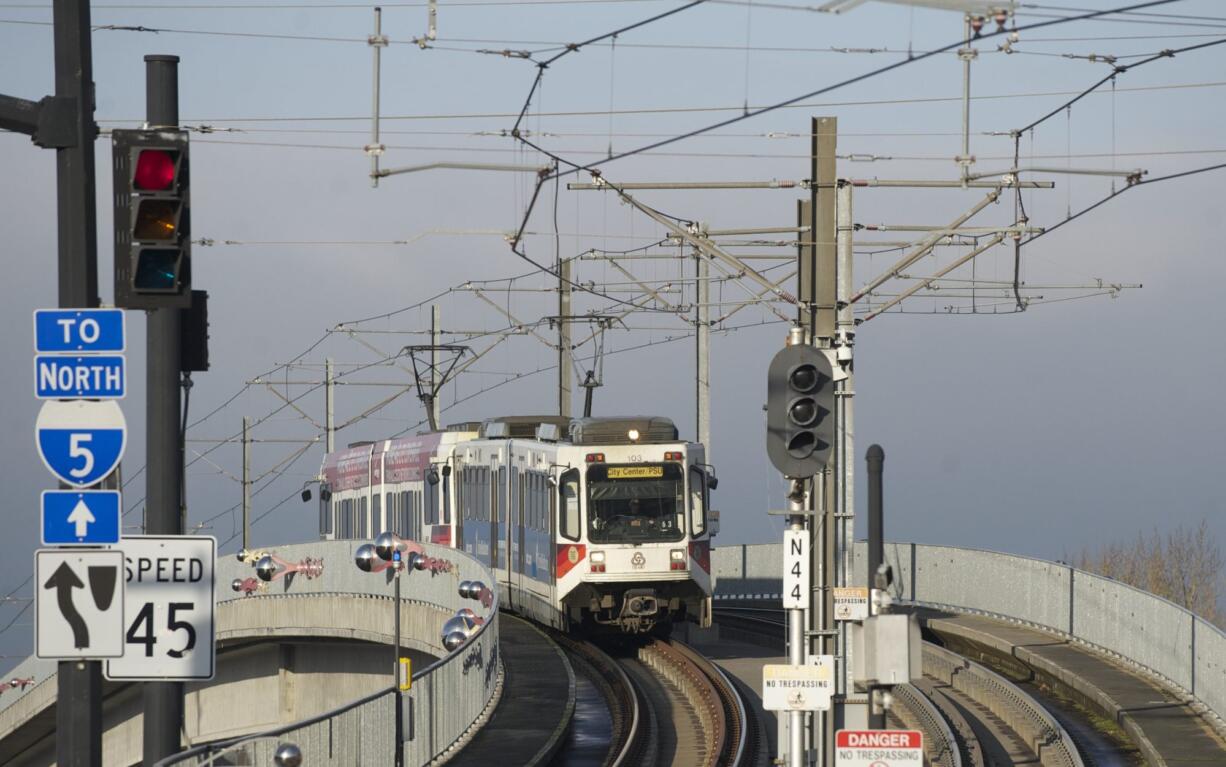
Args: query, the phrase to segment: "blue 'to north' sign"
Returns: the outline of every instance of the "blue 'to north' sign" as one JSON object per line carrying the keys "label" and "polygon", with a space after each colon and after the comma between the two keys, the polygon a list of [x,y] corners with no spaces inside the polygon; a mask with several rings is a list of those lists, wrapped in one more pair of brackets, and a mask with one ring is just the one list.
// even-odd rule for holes
{"label": "blue 'to north' sign", "polygon": [[50,400],[44,403],[36,422],[36,440],[42,460],[52,473],[67,484],[80,487],[95,484],[108,475],[118,466],[126,445],[126,421],[118,404],[112,400],[99,401],[79,400],[66,401]]}
{"label": "blue 'to north' sign", "polygon": [[35,351],[39,353],[117,353],[125,351],[124,314],[122,309],[42,309],[34,311]]}
{"label": "blue 'to north' sign", "polygon": [[35,356],[35,389],[37,399],[107,399],[124,397],[126,388],[125,359],[123,355],[93,355],[77,356],[50,354]]}

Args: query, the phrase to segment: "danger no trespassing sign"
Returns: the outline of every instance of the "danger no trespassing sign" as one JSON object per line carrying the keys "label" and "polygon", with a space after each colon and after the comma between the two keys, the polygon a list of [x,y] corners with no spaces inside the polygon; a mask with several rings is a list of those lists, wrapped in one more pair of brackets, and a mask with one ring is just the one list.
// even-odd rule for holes
{"label": "danger no trespassing sign", "polygon": [[923,767],[923,737],[920,731],[892,730],[841,730],[836,733],[836,767]]}

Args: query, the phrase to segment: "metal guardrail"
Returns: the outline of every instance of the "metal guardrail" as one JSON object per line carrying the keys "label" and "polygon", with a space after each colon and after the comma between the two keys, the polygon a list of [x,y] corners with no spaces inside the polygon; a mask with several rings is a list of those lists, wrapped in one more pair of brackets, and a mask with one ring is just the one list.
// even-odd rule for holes
{"label": "metal guardrail", "polygon": [[[1203,707],[1221,731],[1226,729],[1226,632],[1169,601],[1127,585],[1059,563],[983,550],[896,542],[885,546],[885,561],[894,568],[896,600],[964,612],[975,612],[1018,621],[1061,634],[1127,663],[1181,691]],[[780,593],[782,559],[779,543],[717,547],[711,557],[717,599],[753,596],[772,598]],[[864,561],[864,542],[855,544],[857,561]],[[858,581],[864,577],[860,566],[852,568]]]}
{"label": "metal guardrail", "polygon": [[1079,752],[1066,730],[1037,702],[1014,684],[989,669],[936,645],[925,644],[923,651],[924,673],[948,684],[986,706],[1009,727],[1023,738],[1045,767],[1086,767]]}

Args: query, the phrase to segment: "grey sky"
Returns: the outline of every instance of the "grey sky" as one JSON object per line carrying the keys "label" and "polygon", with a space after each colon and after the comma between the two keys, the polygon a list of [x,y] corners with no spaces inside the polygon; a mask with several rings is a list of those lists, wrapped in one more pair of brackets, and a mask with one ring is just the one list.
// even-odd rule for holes
{"label": "grey sky", "polygon": [[[1226,539],[1220,480],[1223,359],[1222,171],[1133,190],[1023,250],[1023,278],[1048,299],[1097,291],[1055,289],[1104,281],[1145,284],[1118,297],[1033,305],[1025,314],[995,314],[982,295],[977,315],[943,313],[963,298],[918,298],[860,328],[856,348],[857,471],[872,441],[887,449],[887,536],[1057,557],[1096,543],[1208,520],[1221,541]],[[445,172],[394,177],[371,190],[367,176],[371,8],[160,8],[98,3],[94,23],[215,32],[345,38],[359,42],[99,30],[93,35],[99,118],[105,127],[134,126],[143,115],[143,54],[180,54],[183,123],[244,131],[192,135],[194,234],[217,242],[194,250],[195,285],[211,292],[213,371],[195,376],[190,420],[212,413],[255,376],[295,357],[340,322],[396,311],[467,281],[530,273],[497,233],[517,227],[532,187],[524,175]],[[959,15],[869,3],[844,16],[712,3],[567,57],[549,69],[526,124],[554,149],[586,162],[735,115],[744,104],[770,104],[958,39]],[[671,7],[663,1],[457,7],[441,3],[437,49],[423,50],[404,41],[425,31],[425,7],[386,6],[383,104],[384,122],[387,167],[437,161],[540,162],[496,132],[510,127],[535,73],[532,62],[471,52],[475,49],[539,49],[596,35]],[[810,115],[835,114],[841,128],[839,174],[852,177],[955,178],[961,65],[949,53],[718,132],[601,167],[611,180],[801,179],[807,175],[805,137]],[[55,302],[54,158],[21,136],[0,135],[0,240],[9,270],[4,292],[3,453],[10,472],[0,595],[28,577],[38,537],[38,492],[53,485],[34,452],[30,312]],[[1022,139],[1023,164],[1146,169],[1155,176],[1223,162],[1223,47],[1167,59],[1129,73]],[[1190,0],[1154,10],[1203,17],[1067,24],[1020,36],[1017,56],[995,52],[999,39],[981,41],[973,78],[973,144],[979,171],[1006,168],[1013,158],[1010,138],[982,134],[1026,125],[1110,71],[1107,65],[1059,54],[1134,56],[1226,37],[1219,3]],[[784,326],[768,323],[714,336],[713,437],[725,542],[775,540],[781,487],[762,451],[763,370],[784,337]],[[666,315],[638,314],[606,338],[609,351],[656,343],[608,357],[595,412],[669,414],[693,437],[693,343],[683,322]],[[662,235],[658,226],[604,194],[560,190],[557,218],[563,255],[639,247]],[[37,99],[52,89],[51,34],[48,11],[0,3],[0,93]],[[640,199],[669,213],[722,228],[792,225],[797,191],[643,193]],[[260,546],[314,537],[317,511],[295,493],[317,470],[323,449],[314,445],[254,499],[255,515],[271,512],[253,530]],[[189,469],[189,517],[225,542],[233,533],[240,449],[229,443]],[[854,220],[864,224],[944,224],[975,202],[981,192],[864,190],[855,196]],[[444,404],[554,363],[553,354],[531,337],[513,337],[445,393]],[[547,412],[555,405],[554,372],[545,370],[458,403],[443,420],[477,419],[504,412]],[[1051,226],[1110,192],[1110,181],[1054,176],[1058,188],[1025,196],[1032,225]],[[144,464],[144,318],[129,312],[128,477]],[[280,401],[253,385],[189,434],[194,441],[231,437],[244,416],[266,417]],[[407,394],[341,432],[339,443],[394,434],[423,418],[420,405]],[[518,291],[551,284],[538,275],[490,287],[489,298],[527,322],[555,312],[550,295]],[[499,331],[506,319],[467,291],[439,299],[446,329]],[[100,292],[110,299],[109,140],[98,141]],[[366,365],[382,357],[352,338],[334,332],[301,360]],[[548,186],[529,224],[528,254],[545,262],[553,259],[553,187]],[[32,614],[0,606],[0,651],[11,654],[30,650]],[[257,440],[310,438],[316,427],[287,407],[256,428]],[[338,422],[350,421],[395,390],[343,385],[337,392]],[[419,330],[429,326],[429,305],[359,326],[366,331]],[[683,283],[678,261],[625,261],[642,280]],[[1013,250],[1000,248],[976,262],[980,280],[1010,280]],[[272,471],[298,448],[266,441],[254,449],[256,475]],[[898,258],[898,253],[857,256],[855,282],[862,284]],[[411,382],[404,370],[384,365],[348,375],[348,382]],[[577,279],[613,284],[626,278],[607,264],[583,260]],[[381,332],[359,336],[387,352],[421,338]],[[1010,224],[1014,199],[1009,195],[973,223]],[[139,525],[143,475],[125,491],[128,525]],[[729,319],[728,326],[755,325],[773,316],[754,307]],[[611,115],[607,111],[716,106],[726,110]],[[322,421],[323,397],[315,391],[298,402],[310,417]],[[924,276],[955,254],[944,252],[913,269]],[[276,373],[281,380],[319,379],[313,368]],[[732,284],[712,290],[723,301],[744,295]],[[487,232],[432,235],[398,246],[428,230]],[[1100,0],[1049,6],[1110,8]],[[585,116],[536,116],[537,112],[596,112]],[[584,296],[579,311],[609,306]],[[830,48],[889,50],[839,54]]]}

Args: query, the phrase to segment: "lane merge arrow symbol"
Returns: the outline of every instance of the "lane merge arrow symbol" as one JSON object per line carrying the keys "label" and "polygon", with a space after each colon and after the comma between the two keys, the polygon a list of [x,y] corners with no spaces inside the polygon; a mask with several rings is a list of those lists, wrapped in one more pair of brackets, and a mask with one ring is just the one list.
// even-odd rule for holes
{"label": "lane merge arrow symbol", "polygon": [[89,646],[89,633],[85,621],[77,609],[73,601],[73,589],[84,588],[84,584],[67,562],[62,562],[45,584],[44,589],[56,589],[57,602],[60,612],[72,630],[74,639],[74,647],[81,649]]}
{"label": "lane merge arrow symbol", "polygon": [[67,518],[67,522],[75,527],[75,536],[80,539],[85,539],[88,535],[88,525],[97,521],[84,500],[78,500],[74,508]]}
{"label": "lane merge arrow symbol", "polygon": [[[34,592],[35,655],[41,659],[122,659],[125,649],[125,554],[120,549],[44,548],[36,551],[34,558]],[[77,493],[57,491],[65,495],[57,516],[67,537],[77,524],[86,525],[89,537],[97,537],[100,529],[107,527],[108,512],[91,500],[90,491],[83,491],[84,499],[73,497]],[[77,500],[84,500],[89,512],[77,512]],[[65,519],[74,512],[81,519],[69,525]],[[87,513],[97,519],[92,523],[87,521]]]}

